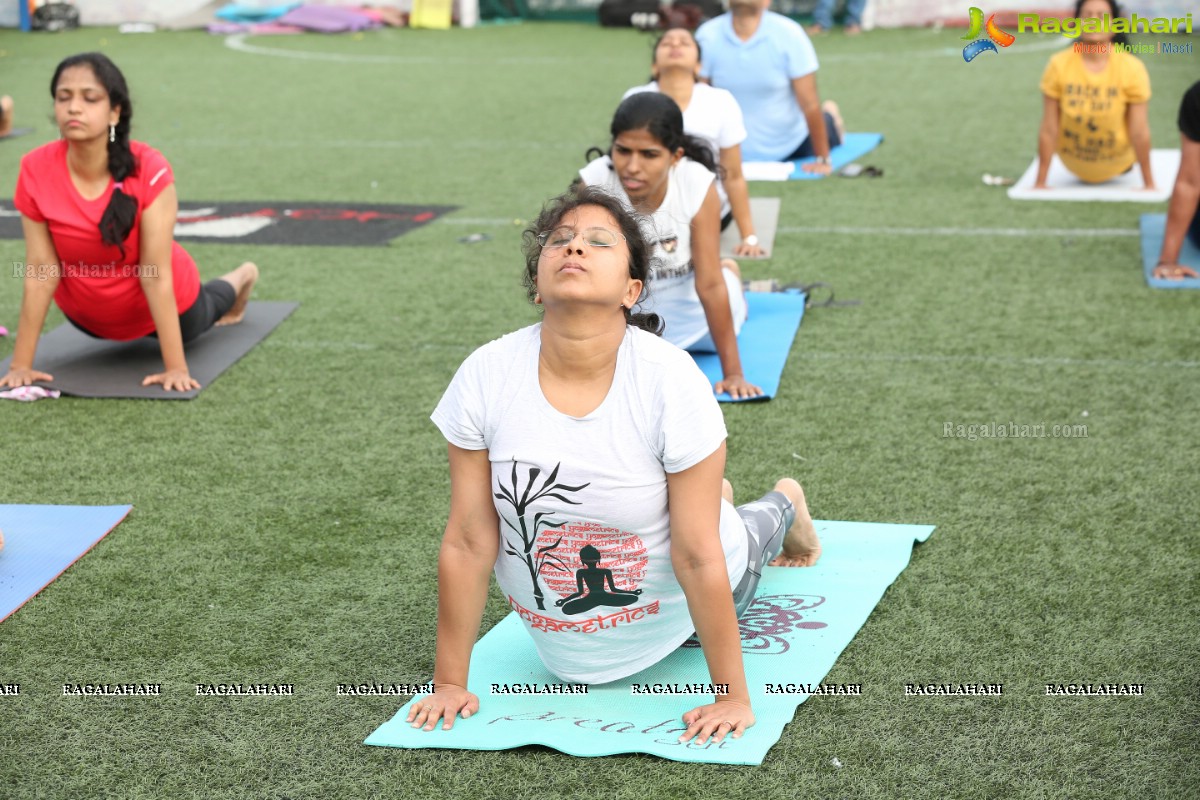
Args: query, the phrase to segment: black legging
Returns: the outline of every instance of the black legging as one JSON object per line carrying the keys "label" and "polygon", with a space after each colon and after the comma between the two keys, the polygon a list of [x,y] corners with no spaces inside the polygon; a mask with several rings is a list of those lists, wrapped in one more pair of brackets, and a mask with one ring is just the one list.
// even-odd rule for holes
{"label": "black legging", "polygon": [[[215,279],[201,286],[199,294],[193,305],[179,315],[180,328],[183,342],[188,343],[208,330],[233,307],[236,297],[236,291],[230,283],[221,279]],[[79,330],[91,337],[101,339],[106,338],[93,333],[68,316],[68,321]],[[151,332],[150,336],[157,337],[157,332]]]}

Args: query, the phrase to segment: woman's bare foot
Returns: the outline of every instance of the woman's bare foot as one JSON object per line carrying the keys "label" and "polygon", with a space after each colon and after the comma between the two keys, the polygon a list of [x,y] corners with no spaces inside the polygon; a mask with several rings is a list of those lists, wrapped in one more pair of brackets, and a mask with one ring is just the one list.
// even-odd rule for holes
{"label": "woman's bare foot", "polygon": [[220,326],[236,324],[243,320],[246,307],[255,284],[259,276],[258,267],[252,262],[245,262],[235,270],[225,275],[221,278],[232,285],[236,292],[235,302],[226,314],[216,321],[215,325]]}
{"label": "woman's bare foot", "polygon": [[734,502],[734,497],[732,484],[726,479],[723,478],[722,485],[722,498],[731,504]]}
{"label": "woman's bare foot", "polygon": [[826,100],[822,105],[822,111],[829,113],[834,122],[834,126],[840,139],[844,140],[845,136],[845,125],[838,106],[833,100]]}
{"label": "woman's bare foot", "polygon": [[773,566],[794,566],[803,567],[816,565],[821,553],[821,545],[808,509],[802,488],[799,483],[790,478],[783,478],[776,483],[774,490],[783,493],[792,502],[796,512],[795,520],[785,535],[781,554],[769,563]]}
{"label": "woman's bare foot", "polygon": [[11,96],[0,96],[0,137],[7,136],[12,127],[12,117],[14,105]]}
{"label": "woman's bare foot", "polygon": [[740,280],[741,276],[740,268],[737,261],[731,258],[722,258],[719,265],[724,269],[728,269],[736,275]]}

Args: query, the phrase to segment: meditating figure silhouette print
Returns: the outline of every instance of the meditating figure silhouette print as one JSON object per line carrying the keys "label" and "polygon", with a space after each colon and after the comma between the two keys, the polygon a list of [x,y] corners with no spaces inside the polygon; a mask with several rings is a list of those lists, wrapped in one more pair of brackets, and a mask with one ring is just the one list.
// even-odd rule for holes
{"label": "meditating figure silhouette print", "polygon": [[[618,591],[614,583],[611,570],[598,568],[602,554],[591,544],[584,546],[579,552],[579,557],[585,567],[576,571],[577,591],[567,597],[557,600],[555,605],[561,607],[564,614],[571,615],[584,613],[600,605],[622,607],[637,601],[641,593],[640,588],[629,592]],[[604,589],[607,582],[608,590]]]}

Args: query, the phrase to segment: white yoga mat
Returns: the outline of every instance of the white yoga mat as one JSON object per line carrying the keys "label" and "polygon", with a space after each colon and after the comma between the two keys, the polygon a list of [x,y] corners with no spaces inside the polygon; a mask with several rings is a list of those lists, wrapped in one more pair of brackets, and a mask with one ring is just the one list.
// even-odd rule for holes
{"label": "white yoga mat", "polygon": [[743,177],[748,181],[784,181],[789,179],[796,168],[795,163],[790,161],[780,162],[770,162],[748,161],[742,164]]}
{"label": "white yoga mat", "polygon": [[1151,162],[1156,189],[1152,191],[1145,191],[1140,166],[1136,164],[1126,173],[1101,184],[1085,183],[1068,170],[1055,154],[1047,178],[1047,189],[1034,189],[1038,164],[1037,157],[1014,186],[1008,189],[1008,196],[1015,200],[1082,201],[1162,202],[1169,198],[1179,168],[1180,154],[1179,149],[1153,149],[1151,153]]}
{"label": "white yoga mat", "polygon": [[720,254],[722,258],[730,258],[752,260],[768,259],[772,256],[781,205],[781,198],[750,198],[750,208],[756,234],[759,239],[759,246],[763,248],[764,256],[752,257],[735,255],[734,250],[741,242],[741,236],[736,222],[731,223],[722,233],[720,241]]}

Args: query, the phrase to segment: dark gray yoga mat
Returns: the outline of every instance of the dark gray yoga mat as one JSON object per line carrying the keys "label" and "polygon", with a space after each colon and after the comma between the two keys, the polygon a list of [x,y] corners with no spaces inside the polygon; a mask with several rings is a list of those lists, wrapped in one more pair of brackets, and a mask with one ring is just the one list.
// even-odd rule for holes
{"label": "dark gray yoga mat", "polygon": [[[65,395],[92,398],[192,399],[267,336],[299,306],[294,302],[255,302],[251,301],[241,324],[212,328],[186,346],[186,356],[190,374],[201,383],[201,389],[184,392],[166,391],[160,386],[141,386],[144,377],[163,371],[158,339],[148,337],[127,342],[118,342],[91,338],[66,322],[39,339],[34,368],[55,376],[53,381],[38,384],[60,390]],[[0,375],[7,373],[11,358],[6,358],[0,365]]]}

